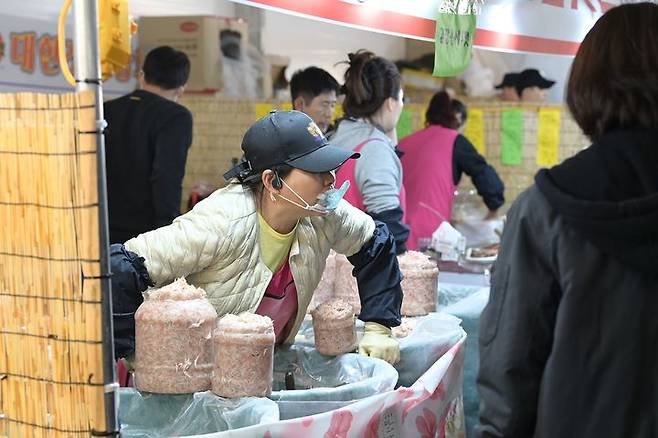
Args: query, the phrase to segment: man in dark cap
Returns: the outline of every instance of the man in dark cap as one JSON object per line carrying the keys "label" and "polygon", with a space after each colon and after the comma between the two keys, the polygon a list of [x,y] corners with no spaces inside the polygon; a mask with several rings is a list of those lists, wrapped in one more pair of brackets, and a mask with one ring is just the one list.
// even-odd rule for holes
{"label": "man in dark cap", "polygon": [[516,89],[516,85],[519,74],[514,72],[510,73],[505,74],[502,82],[494,88],[501,90],[500,99],[504,101],[509,101],[516,102],[520,99],[517,93]]}
{"label": "man in dark cap", "polygon": [[520,73],[517,80],[516,89],[519,96],[522,102],[539,103],[543,103],[546,99],[546,94],[545,90],[551,88],[555,83],[555,81],[544,78],[540,72],[536,69],[526,69]]}

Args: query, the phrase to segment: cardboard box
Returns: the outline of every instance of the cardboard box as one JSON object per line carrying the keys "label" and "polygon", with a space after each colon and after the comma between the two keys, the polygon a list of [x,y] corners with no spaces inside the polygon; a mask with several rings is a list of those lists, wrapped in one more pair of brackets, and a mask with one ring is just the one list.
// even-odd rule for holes
{"label": "cardboard box", "polygon": [[168,45],[184,52],[188,55],[191,65],[190,77],[185,91],[198,92],[214,92],[222,89],[222,61],[220,45],[220,33],[224,30],[233,30],[239,32],[242,38],[242,47],[246,49],[248,42],[248,26],[244,20],[221,17],[203,16],[174,16],[170,17],[143,17],[139,20],[138,35],[141,56],[145,56],[151,49],[163,45]]}
{"label": "cardboard box", "polygon": [[[266,55],[266,59],[270,65],[270,77],[272,82],[274,86],[278,85],[285,86],[286,89],[289,85],[285,80],[285,76],[284,76],[286,68],[290,65],[290,58],[286,56],[276,55]],[[279,82],[282,82],[285,81],[285,84],[279,84]]]}

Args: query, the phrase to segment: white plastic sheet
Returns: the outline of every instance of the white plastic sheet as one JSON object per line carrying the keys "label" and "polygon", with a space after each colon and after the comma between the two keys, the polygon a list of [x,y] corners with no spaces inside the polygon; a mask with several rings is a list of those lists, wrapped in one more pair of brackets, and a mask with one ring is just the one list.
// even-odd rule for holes
{"label": "white plastic sheet", "polygon": [[[398,373],[392,366],[384,361],[351,353],[335,357],[322,356],[314,348],[294,345],[287,348],[278,348],[275,354],[274,375],[274,390],[270,398],[278,403],[282,420],[320,413],[338,408],[370,396],[382,393],[393,389],[398,379]],[[286,373],[289,373],[288,384],[294,382],[294,390],[286,390]]]}
{"label": "white plastic sheet", "polygon": [[443,311],[458,317],[462,320],[462,326],[466,332],[468,337],[465,350],[465,359],[463,391],[465,417],[467,436],[471,432],[477,422],[479,406],[479,399],[476,386],[476,380],[479,367],[479,352],[478,348],[480,314],[488,301],[490,288],[455,284],[444,283],[440,285],[441,294],[449,303]]}
{"label": "white plastic sheet", "polygon": [[409,388],[401,387],[396,390],[372,396],[332,411],[316,415],[203,436],[203,438],[307,438],[311,437],[354,438],[442,437],[451,438],[464,438],[464,422],[461,392],[465,336],[462,332],[462,337]]}
{"label": "white plastic sheet", "polygon": [[219,397],[209,391],[192,394],[172,395],[141,393],[133,388],[121,388],[119,392],[119,420],[122,438],[155,438],[177,436],[189,436],[197,434],[207,434],[237,429],[258,424],[272,423],[279,420],[279,412],[276,403],[266,398],[253,398],[227,399]]}
{"label": "white plastic sheet", "polygon": [[400,361],[394,365],[399,374],[398,386],[411,386],[460,339],[465,335],[460,325],[460,319],[447,314],[433,313],[418,319],[416,326],[410,335],[400,340]]}
{"label": "white plastic sheet", "polygon": [[[399,374],[398,385],[411,386],[422,375],[462,337],[464,333],[460,326],[460,320],[453,316],[442,313],[432,313],[425,316],[416,318],[416,326],[410,335],[400,340],[400,361],[394,365]],[[296,339],[296,345],[314,346],[312,323],[307,319],[302,325]],[[357,321],[357,336],[359,340],[363,335],[364,323]]]}

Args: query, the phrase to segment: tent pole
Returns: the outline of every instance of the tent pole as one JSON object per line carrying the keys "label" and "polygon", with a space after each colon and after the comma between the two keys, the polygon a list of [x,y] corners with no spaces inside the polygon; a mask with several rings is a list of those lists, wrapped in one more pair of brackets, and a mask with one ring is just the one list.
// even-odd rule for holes
{"label": "tent pole", "polygon": [[100,65],[98,8],[98,0],[74,0],[74,28],[75,32],[74,51],[76,86],[78,92],[90,90],[95,94],[95,114],[97,134],[97,182],[99,207],[100,269],[102,301],[103,368],[105,419],[105,436],[118,436],[117,397],[118,386],[116,375],[114,359],[111,288],[110,277],[108,213],[106,183],[105,151],[103,130],[105,126],[103,111],[103,98]]}

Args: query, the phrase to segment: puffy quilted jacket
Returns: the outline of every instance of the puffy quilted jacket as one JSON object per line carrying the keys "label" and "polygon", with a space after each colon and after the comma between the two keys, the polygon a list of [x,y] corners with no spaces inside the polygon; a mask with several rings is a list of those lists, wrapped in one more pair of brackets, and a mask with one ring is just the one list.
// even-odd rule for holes
{"label": "puffy quilted jacket", "polygon": [[[258,216],[254,199],[249,190],[238,184],[230,184],[197,204],[191,212],[179,217],[170,225],[141,235],[126,242],[125,248],[143,257],[150,278],[157,287],[165,285],[180,277],[186,277],[188,282],[205,290],[209,300],[220,315],[245,311],[254,313],[273,275],[260,258]],[[286,342],[293,342],[324,268],[330,248],[349,257],[360,251],[365,244],[371,240],[375,231],[375,223],[371,217],[355,208],[345,201],[341,202],[335,213],[322,217],[302,218],[298,225],[295,239],[290,250],[290,265],[297,289],[299,309],[295,323]]]}

